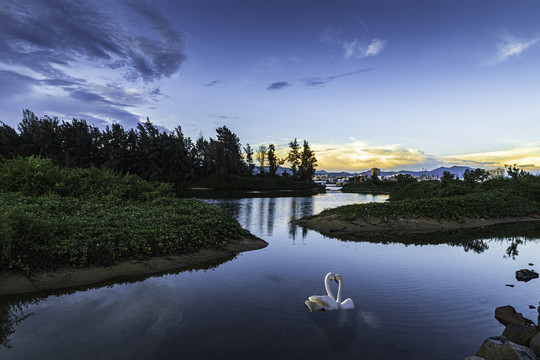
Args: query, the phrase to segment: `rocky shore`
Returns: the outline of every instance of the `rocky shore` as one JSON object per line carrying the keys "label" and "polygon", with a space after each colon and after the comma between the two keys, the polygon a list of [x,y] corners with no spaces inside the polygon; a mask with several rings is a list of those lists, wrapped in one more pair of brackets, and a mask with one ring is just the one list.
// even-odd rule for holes
{"label": "rocky shore", "polygon": [[263,240],[252,235],[248,237],[234,241],[224,243],[222,247],[213,249],[203,249],[192,253],[159,257],[138,261],[127,261],[108,266],[97,266],[89,268],[66,268],[55,271],[36,273],[25,275],[18,273],[8,273],[0,274],[0,296],[48,290],[74,287],[92,284],[108,280],[133,276],[148,275],[160,273],[177,269],[186,269],[203,263],[228,257],[243,252],[260,249],[265,247],[269,244]]}
{"label": "rocky shore", "polygon": [[540,356],[540,330],[538,326],[540,323],[540,307],[538,307],[539,315],[537,325],[531,320],[524,318],[522,314],[517,312],[514,307],[507,305],[495,308],[495,317],[505,328],[501,336],[496,336],[486,339],[477,352],[475,356],[470,356],[464,359],[467,360],[538,360]]}

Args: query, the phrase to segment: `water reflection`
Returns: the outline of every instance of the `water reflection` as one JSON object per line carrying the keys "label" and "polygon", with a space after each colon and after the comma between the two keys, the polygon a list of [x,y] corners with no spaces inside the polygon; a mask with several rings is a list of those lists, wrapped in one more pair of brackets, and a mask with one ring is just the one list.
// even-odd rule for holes
{"label": "water reflection", "polygon": [[[355,194],[324,194],[313,196],[246,198],[231,198],[231,193],[226,194],[230,197],[209,199],[206,201],[226,208],[238,219],[245,228],[253,230],[253,225],[259,234],[272,237],[276,225],[286,223],[290,238],[294,244],[298,236],[303,240],[308,236],[308,229],[294,224],[291,220],[307,217],[317,213],[329,207],[334,207],[343,204],[334,199],[344,195],[354,198]],[[465,252],[471,251],[479,254],[488,250],[490,241],[511,241],[503,257],[515,259],[519,254],[518,247],[528,241],[537,241],[540,233],[540,222],[527,222],[523,223],[494,225],[489,227],[438,232],[422,234],[408,234],[366,233],[359,235],[338,233],[324,234],[328,237],[348,241],[390,244],[391,243],[399,243],[407,245],[431,245],[446,244],[463,248]],[[384,195],[363,195],[358,194],[357,202],[382,202],[388,198]],[[235,192],[236,197],[242,193]]]}
{"label": "water reflection", "polygon": [[479,254],[484,252],[489,249],[489,242],[493,241],[496,242],[506,243],[510,242],[503,257],[515,259],[519,255],[518,246],[524,244],[528,241],[538,243],[540,232],[540,222],[529,222],[513,224],[503,224],[480,228],[456,230],[422,234],[384,234],[368,233],[359,235],[349,234],[333,233],[326,236],[346,241],[380,243],[388,244],[393,243],[399,243],[407,245],[419,245],[417,246],[445,244],[452,246],[463,247],[465,252],[472,251]]}
{"label": "water reflection", "polygon": [[236,259],[239,255],[232,255],[217,260],[213,260],[186,268],[181,268],[148,275],[125,276],[89,285],[61,289],[47,290],[33,293],[4,296],[0,296],[0,350],[3,348],[7,349],[11,348],[9,337],[13,335],[18,324],[34,314],[26,309],[30,305],[37,305],[43,300],[51,296],[58,297],[65,295],[73,294],[80,292],[123,284],[131,284],[141,282],[149,278],[163,277],[169,275],[173,275],[185,272],[190,272],[200,270],[213,270],[217,268],[221,265]]}
{"label": "water reflection", "polygon": [[333,349],[343,353],[347,352],[354,343],[359,322],[356,318],[358,314],[351,311],[330,311],[326,312],[315,312],[311,314],[310,319],[316,327],[318,333],[322,334],[329,344]]}

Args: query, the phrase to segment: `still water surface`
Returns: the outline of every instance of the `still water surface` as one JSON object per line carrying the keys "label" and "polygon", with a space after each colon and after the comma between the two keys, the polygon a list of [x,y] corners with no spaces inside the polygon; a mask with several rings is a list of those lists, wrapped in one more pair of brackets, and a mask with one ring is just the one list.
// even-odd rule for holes
{"label": "still water surface", "polygon": [[[486,337],[501,334],[503,328],[493,317],[494,307],[510,304],[527,317],[536,321],[537,311],[528,307],[540,302],[540,279],[518,283],[514,276],[517,269],[540,267],[540,226],[532,224],[501,228],[486,235],[481,232],[437,235],[427,238],[409,239],[405,245],[394,238],[370,238],[371,243],[333,239],[291,224],[289,220],[317,213],[326,208],[353,203],[386,200],[385,194],[378,196],[330,192],[314,196],[213,199],[206,200],[230,210],[243,226],[269,243],[267,248],[242,254],[207,268],[126,281],[84,290],[0,299],[0,333],[11,348],[0,348],[0,359],[305,359],[461,359],[474,353]],[[345,311],[308,312],[304,302],[312,294],[324,294],[323,278],[328,271],[342,274],[344,279],[343,295],[354,300],[357,309]],[[17,316],[22,319],[19,323],[8,324]],[[6,338],[9,329],[15,331]]]}

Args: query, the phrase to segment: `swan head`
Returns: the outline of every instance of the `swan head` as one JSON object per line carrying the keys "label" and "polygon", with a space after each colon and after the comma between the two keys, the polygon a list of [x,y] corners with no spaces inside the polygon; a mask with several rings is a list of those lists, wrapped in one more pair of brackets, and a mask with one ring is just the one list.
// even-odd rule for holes
{"label": "swan head", "polygon": [[325,279],[331,279],[335,281],[336,281],[335,278],[336,275],[334,273],[330,272],[326,275]]}
{"label": "swan head", "polygon": [[341,281],[342,283],[343,279],[342,276],[339,274],[334,275],[334,278],[333,278],[335,282],[339,282]]}

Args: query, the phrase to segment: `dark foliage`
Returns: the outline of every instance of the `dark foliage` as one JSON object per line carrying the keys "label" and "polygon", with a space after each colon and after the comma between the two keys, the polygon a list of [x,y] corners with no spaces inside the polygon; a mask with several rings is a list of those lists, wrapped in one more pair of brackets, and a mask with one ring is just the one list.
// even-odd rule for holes
{"label": "dark foliage", "polygon": [[[12,159],[18,157],[40,156],[51,159],[55,165],[72,168],[101,168],[124,174],[135,174],[145,180],[173,183],[175,189],[185,188],[187,183],[195,183],[204,178],[218,174],[224,174],[236,176],[252,176],[254,166],[254,155],[256,155],[262,174],[268,162],[270,174],[275,175],[276,168],[283,162],[276,157],[274,145],[261,145],[257,154],[249,145],[243,150],[238,136],[225,126],[217,128],[215,138],[206,139],[201,136],[194,142],[183,134],[180,125],[172,132],[162,131],[148,119],[143,123],[139,123],[136,128],[127,130],[118,124],[113,124],[102,130],[89,124],[84,120],[74,119],[70,122],[61,121],[56,117],[43,116],[39,118],[29,110],[23,110],[23,120],[18,125],[18,132],[2,122],[0,128],[0,158]],[[304,181],[310,180],[316,165],[316,157],[305,140],[303,151],[297,154],[293,161],[295,168],[293,179]]]}
{"label": "dark foliage", "polygon": [[67,169],[52,164],[52,160],[32,156],[0,161],[0,271],[11,270],[22,270],[27,272],[39,269],[52,269],[68,266],[85,266],[112,263],[119,260],[134,259],[191,251],[210,246],[218,246],[224,241],[248,234],[227,211],[195,199],[178,199],[171,197],[172,188],[169,184],[148,182],[135,175],[119,175],[107,169]]}

